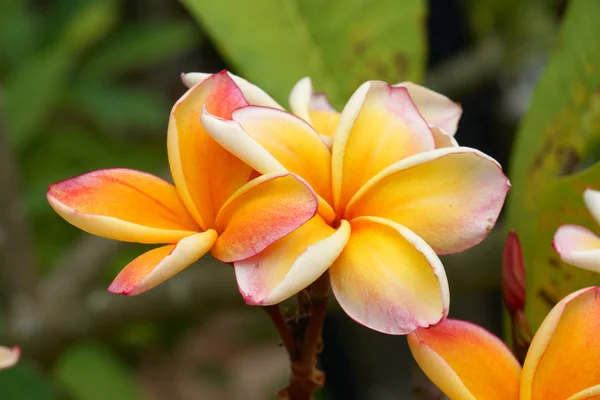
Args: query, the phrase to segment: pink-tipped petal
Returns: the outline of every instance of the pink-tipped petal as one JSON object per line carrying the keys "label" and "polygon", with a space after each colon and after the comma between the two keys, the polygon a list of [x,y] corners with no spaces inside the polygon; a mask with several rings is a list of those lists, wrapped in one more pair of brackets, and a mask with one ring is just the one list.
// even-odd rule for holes
{"label": "pink-tipped petal", "polygon": [[173,243],[198,231],[199,227],[190,216],[178,196],[174,186],[158,177],[139,171],[124,169],[108,169],[88,173],[51,185],[47,194],[47,199],[54,210],[68,222],[89,233],[117,240],[144,243]]}
{"label": "pink-tipped petal", "polygon": [[276,304],[294,295],[312,283],[326,271],[340,254],[350,235],[350,225],[343,220],[341,226],[336,230],[328,226],[320,216],[316,216],[305,224],[288,235],[277,241],[258,254],[246,260],[235,262],[235,271],[239,289],[247,303],[253,305],[267,305]]}
{"label": "pink-tipped petal", "polygon": [[408,341],[412,354],[421,368],[434,384],[444,392],[450,399],[465,400],[519,400],[519,382],[521,367],[504,343],[498,338],[484,329],[476,325],[465,321],[446,319],[443,323],[428,329],[419,329],[408,336]]}
{"label": "pink-tipped petal", "polygon": [[[280,105],[265,92],[257,86],[242,78],[229,72],[226,72],[229,76],[241,90],[248,103],[252,105],[265,106],[274,108],[283,109]],[[189,89],[214,75],[210,73],[199,73],[196,72],[192,73],[186,73],[182,74],[182,81]]]}
{"label": "pink-tipped petal", "polygon": [[586,228],[576,225],[561,225],[555,234],[553,245],[563,261],[569,264],[582,268],[598,272],[600,272],[600,238]]}
{"label": "pink-tipped petal", "polygon": [[232,262],[241,260],[251,257],[265,249],[269,245],[292,232],[313,217],[317,210],[318,202],[315,194],[305,182],[291,173],[263,175],[251,181],[234,193],[228,201],[219,212],[215,225],[220,235],[214,246],[212,253],[215,258],[225,262]]}
{"label": "pink-tipped petal", "polygon": [[361,216],[376,216],[392,220],[412,230],[422,238],[439,254],[453,253],[465,250],[481,242],[493,227],[500,212],[510,185],[497,162],[479,151],[464,147],[455,147],[434,150],[407,158],[387,168],[364,185],[349,203],[344,216],[349,219]]}
{"label": "pink-tipped petal", "polygon": [[192,88],[177,101],[172,110],[169,123],[167,144],[170,168],[178,193],[191,214],[204,230],[212,228],[216,214],[228,197],[247,182],[252,172],[251,168],[219,145],[207,134],[200,120],[203,107],[218,117],[229,118],[234,110],[248,104],[241,91],[227,73],[223,72],[213,75]]}
{"label": "pink-tipped petal", "polygon": [[462,114],[462,107],[445,96],[422,86],[409,82],[404,82],[393,86],[404,87],[407,89],[413,101],[421,114],[429,124],[439,127],[453,137],[457,129],[458,122]]}
{"label": "pink-tipped petal", "polygon": [[600,191],[593,190],[588,188],[584,192],[584,201],[589,211],[597,223],[600,224]]}
{"label": "pink-tipped petal", "polygon": [[335,204],[343,209],[350,199],[368,180],[387,167],[409,156],[431,150],[435,148],[433,135],[428,125],[419,113],[405,88],[394,88],[383,82],[372,81],[364,84],[354,93],[343,110],[339,123],[335,132],[332,153],[332,179]]}
{"label": "pink-tipped petal", "polygon": [[330,269],[331,286],[334,294],[343,310],[356,321],[374,330],[385,333],[400,335],[408,334],[418,328],[437,324],[447,315],[449,304],[449,293],[447,281],[443,266],[433,250],[420,238],[407,228],[388,220],[372,217],[364,217],[350,221],[351,229],[350,238],[342,253]]}
{"label": "pink-tipped petal", "polygon": [[12,348],[0,346],[0,370],[6,369],[11,367],[15,365],[19,361],[21,354],[20,348],[16,346],[12,347]]}
{"label": "pink-tipped petal", "polygon": [[217,238],[217,234],[213,229],[181,239],[177,244],[160,247],[149,251],[138,257],[126,266],[118,275],[109,287],[109,292],[130,296],[137,295],[150,289],[170,278],[198,260],[210,250]]}
{"label": "pink-tipped petal", "polygon": [[521,400],[564,400],[584,390],[600,384],[600,341],[597,336],[600,331],[600,287],[590,287],[578,291],[564,298],[551,310],[534,336],[524,363],[521,381]]}

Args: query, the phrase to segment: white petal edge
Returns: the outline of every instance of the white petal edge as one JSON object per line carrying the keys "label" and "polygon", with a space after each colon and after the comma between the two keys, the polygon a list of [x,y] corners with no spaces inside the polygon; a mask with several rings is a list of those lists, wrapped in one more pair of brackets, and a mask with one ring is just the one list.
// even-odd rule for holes
{"label": "white petal edge", "polygon": [[584,191],[584,201],[589,211],[597,223],[600,224],[600,192],[589,188]]}
{"label": "white petal edge", "polygon": [[458,143],[453,136],[448,134],[441,128],[436,126],[430,125],[431,130],[433,134],[435,143],[435,148],[459,147]]}
{"label": "white petal edge", "polygon": [[[296,260],[281,282],[264,298],[253,298],[242,292],[247,304],[256,305],[270,305],[277,304],[290,297],[307,287],[322,275],[329,268],[342,252],[350,236],[350,224],[343,219],[339,228],[330,236],[308,247]],[[252,272],[253,263],[251,259],[234,262],[236,276],[236,280],[248,280],[248,277]]]}
{"label": "white petal edge", "polygon": [[600,398],[600,384],[599,384],[586,389],[571,396],[566,400],[587,400],[596,399]]}
{"label": "white petal edge", "polygon": [[20,357],[21,352],[19,347],[15,346],[11,348],[2,346],[0,346],[0,370],[12,367],[17,363]]}
{"label": "white petal edge", "polygon": [[[588,229],[581,226],[567,224],[559,227],[554,236],[553,246],[563,261],[568,264],[596,272],[600,272],[600,238]],[[595,243],[599,247],[594,247]]]}
{"label": "white petal edge", "polygon": [[313,123],[310,117],[311,102],[313,94],[313,86],[310,77],[304,77],[297,82],[292,89],[289,99],[290,108],[293,114],[311,124]]}
{"label": "white petal edge", "polygon": [[[279,109],[284,109],[276,101],[265,92],[257,86],[242,78],[227,71],[228,74],[240,89],[249,104],[256,105],[266,106]],[[207,73],[194,72],[190,73],[184,73],[180,76],[183,82],[188,88],[191,88],[214,74],[211,73]]]}

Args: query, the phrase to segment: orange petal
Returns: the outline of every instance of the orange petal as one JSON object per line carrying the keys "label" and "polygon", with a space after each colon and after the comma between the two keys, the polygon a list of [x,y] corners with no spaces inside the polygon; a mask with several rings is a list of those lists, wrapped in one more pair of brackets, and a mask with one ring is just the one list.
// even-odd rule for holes
{"label": "orange petal", "polygon": [[435,148],[433,135],[429,127],[418,111],[405,88],[393,88],[383,82],[373,81],[364,84],[355,92],[343,110],[339,124],[335,133],[332,154],[332,176],[335,204],[343,208],[360,187],[383,169],[409,156],[430,150]]}
{"label": "orange petal", "polygon": [[358,322],[374,330],[390,334],[407,334],[419,327],[424,327],[439,323],[447,314],[449,303],[448,286],[443,266],[431,248],[421,239],[407,228],[388,220],[372,217],[357,218],[350,222],[352,232],[349,240],[341,255],[330,268],[331,286],[337,300],[347,314]]}
{"label": "orange petal", "polygon": [[204,230],[212,228],[216,214],[228,197],[247,182],[251,174],[252,169],[216,143],[205,131],[199,119],[204,106],[214,115],[230,119],[232,111],[247,104],[242,92],[224,71],[212,76],[191,89],[176,103],[171,112],[168,131],[168,149],[171,172],[178,192],[184,203],[192,215]]}
{"label": "orange petal", "polygon": [[277,241],[258,254],[245,260],[235,262],[235,271],[239,289],[247,303],[251,305],[267,305],[276,304],[294,295],[312,283],[325,272],[339,255],[347,242],[350,234],[350,226],[344,220],[337,231],[326,224],[322,218],[317,215],[299,228],[288,235]]}
{"label": "orange petal", "polygon": [[212,246],[217,238],[217,234],[213,229],[181,239],[177,244],[160,247],[147,252],[138,257],[126,266],[113,281],[108,290],[113,293],[132,296],[145,292],[170,278],[201,258]]}
{"label": "orange petal", "polygon": [[318,204],[315,194],[306,183],[291,174],[266,174],[253,180],[234,193],[220,211],[217,217],[215,225],[217,230],[221,234],[214,246],[212,253],[215,258],[225,262],[238,261],[252,256],[263,250],[272,243],[290,233],[302,225],[315,215]]}
{"label": "orange petal", "polygon": [[[227,71],[228,76],[234,81],[241,91],[248,103],[252,105],[265,106],[280,109],[284,109],[280,105],[265,92],[257,86],[242,78]],[[189,88],[191,88],[214,75],[211,73],[184,73],[181,77],[184,84]]]}
{"label": "orange petal", "polygon": [[51,185],[47,194],[47,199],[54,210],[68,222],[89,233],[117,240],[145,243],[173,243],[198,231],[199,227],[190,216],[179,198],[173,185],[153,175],[129,169],[107,169],[88,173]]}
{"label": "orange petal", "polygon": [[336,128],[340,118],[340,113],[335,110],[330,104],[325,94],[321,93],[314,93],[311,81],[309,77],[305,77],[298,82],[292,90],[290,97],[290,107],[293,114],[305,120],[320,134],[327,137],[333,137]]}
{"label": "orange petal", "polygon": [[14,366],[18,361],[20,357],[21,352],[19,347],[15,346],[11,348],[0,346],[0,370],[8,368]]}
{"label": "orange petal", "polygon": [[461,147],[434,150],[408,158],[393,165],[380,173],[360,189],[346,209],[345,218],[351,219],[360,216],[376,216],[389,219],[401,224],[412,230],[422,238],[439,254],[459,252],[471,247],[483,240],[495,224],[510,185],[500,166],[492,159],[477,150]]}
{"label": "orange petal", "polygon": [[431,381],[451,399],[486,400],[519,400],[519,381],[521,369],[520,365],[503,342],[491,333],[476,325],[465,321],[448,319],[438,325],[427,329],[419,329],[408,336],[409,347],[416,361]]}
{"label": "orange petal", "polygon": [[462,114],[462,109],[460,104],[454,102],[445,96],[422,86],[409,82],[404,82],[393,86],[406,88],[419,111],[428,124],[439,127],[453,137],[457,129],[458,122]]}
{"label": "orange petal", "polygon": [[521,400],[527,400],[563,400],[593,386],[600,384],[600,341],[597,336],[600,331],[600,287],[590,287],[571,294],[559,302],[547,316],[535,335],[524,363],[521,387]]}

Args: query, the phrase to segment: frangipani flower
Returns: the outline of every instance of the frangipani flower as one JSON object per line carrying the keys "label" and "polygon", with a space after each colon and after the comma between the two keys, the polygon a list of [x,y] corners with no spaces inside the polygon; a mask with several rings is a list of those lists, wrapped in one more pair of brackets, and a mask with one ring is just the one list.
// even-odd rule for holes
{"label": "frangipani flower", "polygon": [[54,210],[70,223],[90,233],[122,241],[167,245],[144,253],[124,268],[109,288],[112,292],[130,295],[139,294],[157,285],[182,270],[212,249],[213,256],[225,262],[239,261],[253,256],[302,225],[316,214],[317,201],[314,194],[305,182],[291,174],[283,171],[264,175],[249,181],[253,169],[222,148],[206,134],[199,119],[203,107],[222,118],[230,118],[233,110],[248,104],[239,89],[224,71],[191,88],[172,108],[168,130],[168,153],[171,172],[175,186],[154,175],[127,169],[110,169],[91,172],[50,186],[47,197]]}
{"label": "frangipani flower", "polygon": [[20,357],[21,351],[20,353],[20,348],[16,346],[11,348],[7,347],[0,346],[0,370],[12,367],[17,363]]}
{"label": "frangipani flower", "polygon": [[[332,289],[342,308],[355,320],[375,330],[393,334],[405,334],[419,327],[438,323],[445,317],[449,304],[447,281],[443,267],[436,254],[446,254],[464,250],[480,242],[495,223],[509,186],[508,181],[497,162],[476,150],[459,147],[436,149],[432,131],[415,106],[406,87],[391,87],[384,82],[371,81],[361,86],[351,98],[341,114],[335,131],[332,152],[313,127],[304,120],[277,108],[261,106],[249,106],[235,110],[230,119],[218,117],[206,109],[202,116],[203,125],[215,140],[261,174],[292,172],[304,178],[319,196],[319,214],[305,225],[256,256],[234,263],[239,288],[249,304],[275,304],[305,288],[329,269]],[[253,91],[251,97],[265,104],[265,95],[247,82],[239,87]]]}
{"label": "frangipani flower", "polygon": [[600,325],[600,287],[590,287],[571,294],[557,304],[543,322],[533,339],[522,368],[501,340],[477,325],[463,321],[448,319],[435,327],[417,330],[408,336],[408,342],[414,357],[427,376],[452,400],[583,400],[600,399],[600,341],[597,336]]}
{"label": "frangipani flower", "polygon": [[[553,245],[563,261],[578,267],[598,272],[600,272],[600,238],[588,229],[577,225],[561,225],[555,234]],[[584,190],[584,201],[589,211],[596,222],[600,224],[600,191],[596,191],[591,189]]]}
{"label": "frangipani flower", "polygon": [[[459,104],[442,95],[424,87],[410,82],[403,82],[392,86],[406,88],[419,112],[429,125],[434,136],[436,148],[459,146],[453,136],[456,133],[458,122],[462,114],[462,109]],[[304,77],[292,89],[289,100],[291,112],[309,123],[321,136],[326,145],[331,149],[333,136],[340,118],[340,114],[329,102],[326,94],[314,92],[310,77]],[[264,106],[284,110],[280,105],[261,89],[242,78],[228,73],[240,88],[251,105]],[[182,75],[182,81],[190,88],[207,78],[212,74],[204,73],[188,73]]]}

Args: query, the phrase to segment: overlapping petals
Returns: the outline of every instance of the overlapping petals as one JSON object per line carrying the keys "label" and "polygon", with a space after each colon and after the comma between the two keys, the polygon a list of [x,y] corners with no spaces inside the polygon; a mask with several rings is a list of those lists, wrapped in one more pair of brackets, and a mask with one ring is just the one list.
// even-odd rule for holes
{"label": "overlapping petals", "polygon": [[169,162],[175,185],[153,175],[128,169],[111,169],[91,172],[50,186],[47,197],[50,204],[58,214],[74,225],[92,234],[125,241],[167,245],[144,253],[124,268],[108,289],[112,292],[129,295],[139,294],[157,285],[185,268],[211,250],[215,257],[226,262],[242,260],[253,256],[302,225],[316,214],[318,201],[315,194],[305,181],[286,171],[264,175],[249,181],[253,169],[217,144],[205,131],[199,119],[203,108],[221,118],[230,118],[234,110],[248,104],[241,91],[225,72],[213,75],[189,90],[173,107],[169,124],[168,141]]}
{"label": "overlapping petals", "polygon": [[0,346],[0,370],[6,369],[11,367],[15,365],[18,361],[20,357],[21,353],[20,348],[15,346],[11,348],[7,347]]}
{"label": "overlapping petals", "polygon": [[490,399],[553,400],[594,399],[600,395],[600,343],[597,339],[597,333],[600,326],[600,287],[590,287],[571,294],[557,304],[542,323],[531,344],[522,369],[507,348],[499,339],[482,328],[464,321],[448,320],[437,326],[429,329],[418,329],[408,337],[410,348],[419,365],[435,384],[452,399],[465,399],[486,400]]}
{"label": "overlapping petals", "polygon": [[[553,245],[561,257],[564,262],[593,271],[600,272],[600,238],[589,229],[576,225],[564,225],[559,228],[555,234]],[[600,223],[600,191],[596,191],[591,189],[586,189],[584,193],[584,201],[588,209],[597,223]]]}
{"label": "overlapping petals", "polygon": [[[447,280],[436,253],[449,253],[463,250],[476,244],[484,238],[495,222],[509,187],[508,181],[496,161],[472,149],[458,147],[449,134],[424,119],[406,87],[393,87],[383,82],[367,82],[356,91],[340,115],[330,153],[322,129],[315,126],[314,110],[336,113],[325,99],[314,94],[309,79],[303,79],[293,89],[290,102],[296,117],[279,109],[251,105],[234,110],[230,119],[213,115],[206,108],[200,118],[208,134],[234,155],[261,173],[292,172],[304,178],[319,196],[319,217],[257,256],[235,264],[240,289],[250,304],[270,304],[292,295],[311,283],[329,268],[333,291],[343,309],[356,320],[376,330],[396,334],[405,334],[419,327],[435,325],[445,318],[448,310]],[[443,96],[427,113],[436,123],[454,125],[461,111]],[[428,106],[426,99],[431,93],[417,90],[423,108]],[[308,262],[316,248],[325,255]],[[301,275],[293,285],[288,278],[300,271]],[[454,108],[451,116],[445,107]]]}

